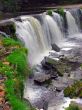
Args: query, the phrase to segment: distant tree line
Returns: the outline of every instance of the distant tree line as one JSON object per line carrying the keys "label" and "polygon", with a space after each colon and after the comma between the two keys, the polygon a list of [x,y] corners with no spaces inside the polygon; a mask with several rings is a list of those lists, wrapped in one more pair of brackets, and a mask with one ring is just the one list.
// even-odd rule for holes
{"label": "distant tree line", "polygon": [[50,3],[54,4],[53,3],[57,5],[60,4],[64,4],[62,3],[69,4],[78,3],[82,3],[82,0],[28,0],[28,3],[37,4],[35,3],[40,4],[44,4],[42,5]]}
{"label": "distant tree line", "polygon": [[31,7],[34,6],[38,6],[36,5],[40,6],[51,5],[56,5],[69,4],[82,3],[82,0],[0,0],[0,11],[9,12],[21,11],[22,10],[25,8],[27,8],[31,6]]}

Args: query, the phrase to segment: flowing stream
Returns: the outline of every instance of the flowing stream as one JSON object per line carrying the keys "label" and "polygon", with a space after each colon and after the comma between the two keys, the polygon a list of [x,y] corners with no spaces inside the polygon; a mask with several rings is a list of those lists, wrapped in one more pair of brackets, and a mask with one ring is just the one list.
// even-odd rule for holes
{"label": "flowing stream", "polygon": [[[40,63],[44,57],[45,56],[49,56],[49,53],[52,52],[52,44],[54,44],[58,46],[63,51],[67,52],[71,50],[71,49],[76,47],[79,46],[75,41],[73,41],[77,38],[78,38],[82,39],[82,34],[80,33],[80,29],[77,24],[76,20],[73,15],[70,11],[65,11],[66,13],[67,27],[69,27],[65,30],[67,30],[67,34],[65,34],[64,29],[64,21],[63,17],[58,14],[54,12],[53,11],[52,16],[50,16],[45,13],[39,15],[33,16],[21,16],[21,21],[22,22],[14,20],[16,27],[16,33],[19,39],[22,40],[26,47],[29,51],[29,53],[28,57],[30,65],[33,66],[39,64],[41,64]],[[59,95],[55,96],[54,95],[53,91],[51,91],[48,89],[42,86],[38,86],[34,84],[33,79],[32,77],[30,80],[29,78],[25,85],[24,98],[29,100],[34,107],[41,109],[46,110],[48,109],[45,109],[44,105],[49,104],[48,110],[64,110],[65,107],[68,107],[72,100],[73,101],[78,102],[79,100],[79,103],[82,103],[82,100],[78,99],[76,99],[64,98],[63,93],[62,91]],[[39,74],[43,75],[43,73],[41,69],[39,67],[39,70],[36,75],[36,76]],[[71,38],[74,39],[74,40],[70,40]],[[60,53],[62,52],[58,53],[56,54],[62,54]],[[51,102],[49,101],[52,99],[53,99]],[[55,56],[54,59],[56,59]],[[55,52],[54,50],[53,52]],[[54,100],[53,98],[54,96]],[[55,104],[57,105],[54,105]]]}

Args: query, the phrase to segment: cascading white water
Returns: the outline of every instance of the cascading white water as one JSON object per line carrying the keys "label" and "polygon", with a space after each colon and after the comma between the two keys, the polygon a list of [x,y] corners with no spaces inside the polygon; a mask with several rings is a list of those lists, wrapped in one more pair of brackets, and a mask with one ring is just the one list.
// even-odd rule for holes
{"label": "cascading white water", "polygon": [[50,34],[51,44],[55,44],[54,43],[58,45],[59,46],[60,46],[63,39],[63,35],[57,24],[57,23],[51,16],[47,15],[45,17],[47,23],[48,29],[49,27]]}
{"label": "cascading white water", "polygon": [[79,33],[79,29],[74,18],[70,12],[68,11],[66,11],[66,16],[68,27],[68,35],[71,35]]}
{"label": "cascading white water", "polygon": [[[46,15],[46,13],[41,14],[40,16],[38,15],[42,20],[42,25],[41,22],[39,20],[31,16],[22,16],[21,18],[22,22],[18,21],[15,21],[16,27],[16,33],[19,38],[19,39],[23,40],[23,42],[25,43],[26,49],[27,47],[29,52],[28,56],[29,60],[31,66],[40,63],[40,62],[43,58],[46,53],[47,53],[48,56],[48,54],[51,49],[51,45],[54,44],[58,45],[60,47],[65,47],[65,45],[66,43],[66,47],[67,45],[69,46],[70,44],[69,43],[67,44],[67,42],[65,43],[65,41],[63,30],[62,27],[63,29],[63,18],[58,14],[54,12],[52,14],[53,16]],[[68,34],[71,36],[75,34],[79,33],[79,30],[74,18],[70,12],[68,11],[66,11],[66,15],[68,27]]]}
{"label": "cascading white water", "polygon": [[[59,47],[61,43],[63,38],[63,35],[60,29],[60,27],[58,27],[57,21],[56,21],[51,17],[48,15],[46,15],[42,14],[43,18],[44,16],[43,21],[44,25],[40,25],[42,24],[35,18],[31,16],[25,16],[21,17],[22,22],[18,21],[15,21],[16,27],[16,33],[19,38],[19,39],[23,40],[23,43],[24,41],[26,47],[28,48],[29,52],[28,56],[30,64],[32,65],[30,66],[38,64],[42,60],[46,53],[48,55],[49,52],[51,48],[51,44],[57,44]],[[46,29],[43,28],[47,27],[46,28]],[[46,32],[43,31],[47,30],[46,31]]]}
{"label": "cascading white water", "polygon": [[[57,23],[59,28],[60,28],[62,32],[63,32],[63,30],[64,26],[63,28],[64,24],[63,26],[64,22],[63,17],[58,14],[59,13],[52,12],[53,18]],[[63,33],[62,33],[62,34],[63,34]]]}
{"label": "cascading white water", "polygon": [[45,37],[42,31],[42,28],[39,22],[39,21],[32,17],[27,17],[27,18],[26,20],[22,19],[22,22],[16,21],[15,20],[16,28],[16,33],[19,38],[19,39],[23,40],[24,44],[25,42],[25,47],[27,47],[29,51],[29,52],[28,56],[29,60],[31,66],[37,64],[38,62],[39,64],[43,57],[43,53],[44,54],[49,50],[46,40],[46,35]]}
{"label": "cascading white water", "polygon": [[81,32],[80,28],[81,28],[80,16],[82,15],[80,15],[81,13],[80,9],[73,9],[71,10],[70,11],[74,18],[78,27],[80,32]]}
{"label": "cascading white water", "polygon": [[[53,16],[46,15],[45,13],[41,14],[42,23],[37,19],[33,17],[29,16],[25,16],[21,17],[22,22],[18,21],[15,21],[16,27],[16,32],[18,37],[24,42],[26,47],[27,47],[29,52],[28,53],[29,61],[31,65],[32,66],[37,64],[40,63],[40,62],[45,55],[44,54],[44,53],[49,52],[51,48],[51,44],[55,44],[62,48],[61,50],[65,51],[66,53],[69,50],[73,49],[69,47],[71,47],[75,46],[72,41],[71,44],[68,40],[68,39],[65,39],[64,36],[63,29],[62,31],[63,25],[62,20],[59,14],[53,12]],[[39,105],[43,102],[44,102],[44,98],[45,99],[50,101],[50,98],[52,94],[50,91],[50,89],[48,90],[47,88],[39,86],[35,86],[34,80],[34,76],[33,79],[29,79],[29,80],[26,85],[24,93],[24,98],[28,99],[32,104],[36,105],[36,103],[39,103]],[[68,32],[69,36],[75,35],[79,33],[79,29],[76,23],[74,18],[69,11],[66,11],[66,15],[68,27]],[[63,109],[61,110],[65,109],[62,107],[66,107],[70,104],[68,103],[72,100],[67,99],[66,101],[68,102],[64,103],[63,101],[63,105],[60,105],[60,110]],[[38,72],[38,74],[44,74],[44,72],[39,69]],[[60,94],[61,96],[63,95],[61,94]],[[59,52],[58,55],[60,54]],[[55,60],[55,55],[54,58]],[[59,97],[61,98],[60,95]],[[58,108],[59,110],[59,105]],[[65,41],[67,40],[67,42]],[[59,100],[58,98],[57,100]],[[38,107],[37,105],[36,107]],[[50,108],[49,110],[51,110]],[[66,78],[67,80],[67,77]],[[41,103],[40,102],[41,100]],[[42,108],[42,105],[41,106]]]}
{"label": "cascading white water", "polygon": [[43,52],[45,49],[45,52],[48,48],[49,50],[49,47],[46,35],[44,35],[41,24],[40,23],[36,18],[32,17],[31,17],[27,20],[29,20],[36,34],[37,38],[37,39],[39,42],[40,49],[42,47]]}
{"label": "cascading white water", "polygon": [[42,22],[43,20],[42,27],[44,31],[44,33],[47,37],[48,45],[51,49],[51,39],[49,27],[47,24],[46,19],[44,19],[46,15],[46,13],[43,13],[42,16]]}

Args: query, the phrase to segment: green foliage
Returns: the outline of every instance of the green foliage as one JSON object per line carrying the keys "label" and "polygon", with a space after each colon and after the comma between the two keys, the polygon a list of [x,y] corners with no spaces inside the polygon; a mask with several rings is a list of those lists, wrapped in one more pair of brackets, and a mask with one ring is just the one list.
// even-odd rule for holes
{"label": "green foliage", "polygon": [[16,92],[14,88],[15,88],[16,84],[15,86],[15,81],[12,79],[7,79],[7,81],[5,81],[6,91],[7,94],[6,97],[9,101],[12,107],[12,110],[30,110],[30,106],[28,105],[27,107],[27,103],[26,105],[24,101],[21,100],[23,99],[20,99],[17,95],[16,97]]}
{"label": "green foliage", "polygon": [[52,16],[52,12],[54,12],[52,10],[48,10],[47,13],[48,15]]}
{"label": "green foliage", "polygon": [[7,94],[7,96],[12,95],[14,95],[15,91],[14,93],[14,80],[12,79],[8,79],[5,81],[5,85],[6,89],[5,90]]}
{"label": "green foliage", "polygon": [[16,7],[17,9],[16,4],[16,0],[1,0],[4,7],[4,9],[7,9],[5,10],[12,12],[10,11],[16,12]]}
{"label": "green foliage", "polygon": [[18,41],[16,41],[11,38],[4,38],[2,41],[3,46],[20,46],[20,42]]}
{"label": "green foliage", "polygon": [[75,91],[74,93],[75,89],[73,86],[72,88],[68,87],[64,90],[64,94],[66,98],[67,97],[69,96],[71,98],[75,96],[76,96],[76,95]]}
{"label": "green foliage", "polygon": [[13,77],[13,75],[14,73],[12,68],[7,65],[0,64],[0,73],[7,76],[9,78]]}
{"label": "green foliage", "polygon": [[27,105],[22,101],[14,96],[10,95],[12,96],[9,97],[10,103],[12,106],[13,107],[12,110],[30,110],[30,109],[29,105],[27,109]]}
{"label": "green foliage", "polygon": [[80,110],[78,106],[74,104],[70,104],[68,108],[64,109],[67,110]]}
{"label": "green foliage", "polygon": [[12,110],[34,110],[30,104],[26,103],[23,99],[24,83],[25,78],[27,77],[28,70],[27,59],[26,61],[27,57],[27,49],[22,46],[21,45],[19,42],[14,40],[10,38],[4,38],[3,40],[2,38],[3,45],[6,47],[4,48],[9,47],[10,50],[12,46],[16,46],[16,47],[13,51],[12,49],[12,53],[11,53],[1,61],[0,62],[0,75],[1,73],[4,77],[5,76],[6,79],[4,84],[5,84],[6,100],[8,100],[12,108]]}
{"label": "green foliage", "polygon": [[58,13],[63,17],[65,16],[64,8],[59,8],[55,11]]}
{"label": "green foliage", "polygon": [[[14,13],[15,11],[15,14],[18,10],[18,12],[25,11],[25,9],[27,9],[26,12],[28,9],[30,3],[32,5],[30,6],[35,6],[36,7],[38,5],[42,5],[40,6],[45,7],[45,6],[47,3],[49,7],[49,2],[51,7],[53,3],[54,4],[59,5],[63,5],[67,4],[65,5],[72,4],[76,4],[74,3],[78,4],[76,3],[82,3],[82,0],[47,0],[49,1],[43,0],[25,0],[28,1],[28,2],[26,5],[24,0],[24,3],[23,0],[0,0],[0,2],[2,5],[2,7],[3,11],[8,12],[13,12]],[[28,7],[24,8],[21,8],[25,5]],[[22,9],[22,10],[21,11],[21,9]],[[24,9],[24,10],[23,11],[23,9]]]}
{"label": "green foliage", "polygon": [[81,99],[82,95],[82,81],[76,81],[72,86],[65,88],[64,92],[64,96],[67,97],[73,98],[74,97],[80,97]]}

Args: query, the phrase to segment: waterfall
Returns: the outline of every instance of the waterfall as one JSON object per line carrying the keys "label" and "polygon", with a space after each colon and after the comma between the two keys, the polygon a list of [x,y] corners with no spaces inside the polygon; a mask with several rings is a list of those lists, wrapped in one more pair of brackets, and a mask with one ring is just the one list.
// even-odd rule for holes
{"label": "waterfall", "polygon": [[53,18],[57,23],[62,32],[64,32],[64,24],[63,26],[64,22],[63,17],[61,16],[57,13],[53,12],[53,14],[52,12]]}
{"label": "waterfall", "polygon": [[[14,21],[16,25],[16,33],[19,39],[20,39],[24,42],[26,49],[27,47],[29,52],[28,57],[30,65],[34,65],[38,64],[42,60],[45,55],[49,55],[49,51],[51,51],[51,48],[52,44],[56,44],[58,46],[62,48],[63,47],[65,48],[69,46],[73,46],[68,42],[66,42],[66,40],[64,30],[65,26],[64,28],[64,21],[63,17],[62,17],[58,14],[54,12],[52,12],[52,16],[50,16],[45,13],[43,13],[39,15],[35,15],[34,17],[32,16],[21,16],[21,21],[18,21],[14,20]],[[69,11],[66,11],[66,18],[68,27],[67,31],[68,29],[68,35],[71,36],[78,34],[80,32],[75,19]],[[74,46],[76,45],[72,43]]]}
{"label": "waterfall", "polygon": [[55,44],[54,43],[58,45],[59,46],[60,46],[63,39],[63,35],[59,27],[58,26],[57,22],[50,16],[48,15],[46,15],[45,18],[49,29],[50,33],[51,44]]}
{"label": "waterfall", "polygon": [[35,65],[39,63],[40,63],[40,62],[43,58],[45,55],[49,55],[49,51],[51,50],[51,44],[57,44],[59,47],[61,43],[63,38],[63,35],[61,31],[60,26],[59,27],[57,21],[50,16],[45,14],[42,14],[41,16],[43,23],[42,25],[41,22],[39,20],[34,17],[30,16],[22,16],[21,19],[21,23],[20,21],[16,21],[15,19],[16,29],[16,33],[19,39],[23,41],[24,42],[26,49],[27,47],[29,52],[28,56],[30,65]]}
{"label": "waterfall", "polygon": [[79,29],[76,23],[75,19],[69,11],[66,11],[66,15],[68,27],[68,35],[71,35],[79,33]]}
{"label": "waterfall", "polygon": [[37,38],[39,42],[39,46],[42,47],[42,51],[43,50],[49,49],[48,43],[46,35],[44,35],[42,28],[42,27],[39,21],[33,17],[30,17],[29,20],[32,26],[33,27],[36,34]]}
{"label": "waterfall", "polygon": [[51,39],[49,27],[47,23],[45,18],[46,14],[47,13],[43,13],[42,15],[42,19],[43,23],[41,24],[44,31],[44,33],[47,37],[48,46],[51,48]]}
{"label": "waterfall", "polygon": [[28,48],[29,53],[28,56],[30,65],[33,65],[39,63],[42,59],[44,55],[45,53],[46,55],[49,49],[45,39],[46,39],[46,35],[45,37],[42,31],[42,28],[38,20],[32,17],[24,17],[26,18],[24,21],[23,17],[24,18],[23,16],[22,21],[23,22],[15,21],[16,27],[16,33],[19,39],[20,39],[25,43],[25,47]]}
{"label": "waterfall", "polygon": [[80,19],[81,13],[80,9],[71,9],[70,12],[74,18],[79,29],[81,32],[80,27],[81,29],[81,24]]}

